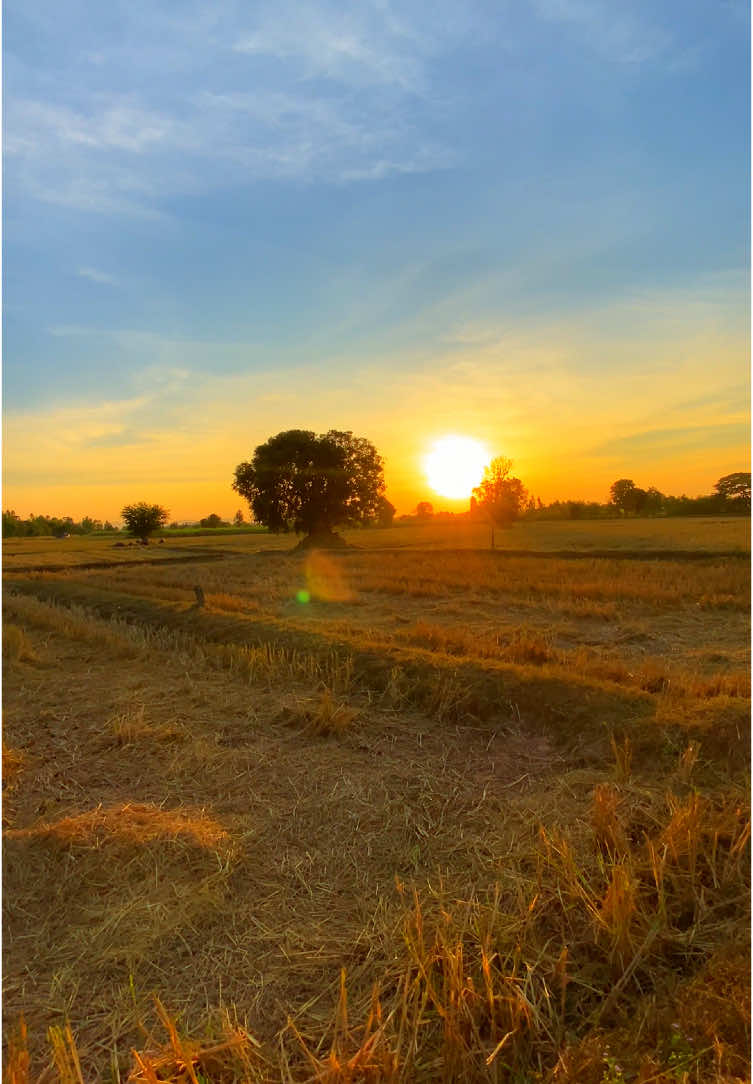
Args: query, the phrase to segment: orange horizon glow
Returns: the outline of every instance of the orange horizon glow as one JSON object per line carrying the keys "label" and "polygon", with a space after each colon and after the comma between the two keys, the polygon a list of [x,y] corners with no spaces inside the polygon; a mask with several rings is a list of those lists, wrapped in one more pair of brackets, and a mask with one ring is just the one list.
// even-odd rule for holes
{"label": "orange horizon glow", "polygon": [[[400,515],[412,513],[420,501],[429,501],[436,511],[465,511],[473,484],[466,483],[462,497],[442,496],[427,480],[424,460],[434,444],[452,435],[466,435],[494,456],[506,456],[529,493],[548,504],[556,500],[608,501],[611,483],[629,477],[641,488],[654,486],[667,495],[705,496],[721,476],[751,467],[747,369],[748,341],[742,334],[722,338],[692,294],[669,326],[656,329],[651,364],[638,371],[628,365],[631,343],[616,336],[580,338],[566,328],[537,330],[537,337],[505,339],[505,358],[530,374],[514,393],[499,378],[498,348],[470,344],[451,365],[422,369],[409,363],[385,385],[381,368],[364,362],[347,387],[334,386],[329,370],[291,370],[200,379],[186,386],[122,399],[80,402],[4,413],[2,505],[25,519],[32,513],[81,519],[84,515],[118,524],[123,505],[143,500],[169,508],[171,521],[194,522],[213,513],[231,521],[239,508],[247,521],[250,509],[231,488],[234,469],[271,435],[290,428],[348,430],[371,441],[385,462],[386,495]],[[593,368],[575,378],[561,356],[562,344]],[[607,350],[625,364],[606,379],[595,362]],[[644,312],[640,323],[644,336],[652,322]]]}
{"label": "orange horizon glow", "polygon": [[[230,522],[239,508],[247,522],[251,521],[248,505],[230,490],[229,483],[216,482],[157,484],[135,478],[134,483],[122,482],[112,485],[3,487],[3,510],[13,510],[24,520],[32,514],[59,517],[70,516],[78,522],[85,516],[119,524],[122,506],[141,500],[161,504],[169,510],[171,522],[196,522],[214,512]],[[750,470],[750,464],[744,449],[739,449],[741,454],[715,458],[701,455],[686,463],[686,470],[602,469],[578,477],[569,476],[561,463],[537,464],[514,462],[513,473],[520,478],[530,493],[547,504],[557,501],[577,500],[607,502],[610,484],[621,477],[631,477],[643,489],[653,484],[666,495],[695,497],[710,494],[718,477],[739,470]],[[386,495],[396,508],[396,515],[411,514],[420,501],[429,501],[436,512],[463,512],[469,508],[469,497],[457,498],[443,497],[432,490],[425,478],[419,457],[414,470],[408,462],[397,469],[386,471]]]}

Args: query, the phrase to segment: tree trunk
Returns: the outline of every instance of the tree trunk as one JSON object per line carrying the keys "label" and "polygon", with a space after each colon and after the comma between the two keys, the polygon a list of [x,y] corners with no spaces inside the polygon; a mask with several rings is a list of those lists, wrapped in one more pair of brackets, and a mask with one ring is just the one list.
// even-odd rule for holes
{"label": "tree trunk", "polygon": [[296,551],[316,549],[339,549],[350,548],[349,545],[342,536],[329,529],[320,529],[307,535],[299,542],[295,548]]}

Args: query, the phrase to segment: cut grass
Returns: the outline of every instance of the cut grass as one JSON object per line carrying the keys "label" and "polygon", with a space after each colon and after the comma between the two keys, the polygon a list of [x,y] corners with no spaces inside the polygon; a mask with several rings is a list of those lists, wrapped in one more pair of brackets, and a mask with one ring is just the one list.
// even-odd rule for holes
{"label": "cut grass", "polygon": [[4,660],[10,663],[22,660],[33,660],[35,656],[24,630],[18,624],[4,624],[2,642],[3,656]]}
{"label": "cut grass", "polygon": [[[170,1040],[164,1051],[134,1054],[136,1079],[181,1081],[188,1068],[218,1082],[244,1062],[241,1080],[298,1080],[459,1081],[525,1079],[604,1080],[611,1049],[618,1048],[623,1079],[670,1079],[678,1066],[693,1079],[718,1082],[744,1078],[747,1025],[747,974],[730,948],[731,918],[745,893],[745,853],[751,829],[746,810],[733,802],[721,805],[693,796],[685,801],[671,800],[652,836],[601,863],[598,849],[589,854],[562,835],[541,830],[532,868],[513,867],[484,891],[458,898],[444,883],[420,893],[397,883],[402,951],[368,996],[350,997],[343,969],[330,1017],[317,1027],[303,1015],[283,1026],[277,1052],[236,1027],[212,1044],[185,1041],[159,1002],[157,1011]],[[719,1013],[720,992],[710,980],[711,967],[724,961],[727,1003]],[[699,971],[692,964],[699,950],[690,946],[706,946],[707,965]],[[628,1024],[636,1011],[642,1020],[637,1035]],[[611,797],[606,804],[613,819],[616,807]],[[604,843],[602,831],[595,828],[595,842]]]}
{"label": "cut grass", "polygon": [[[635,594],[640,577],[630,562],[567,561],[499,559],[496,573],[486,555],[468,555],[465,586],[459,554],[404,554],[335,560],[354,596],[324,599],[333,570],[318,568],[320,601],[302,607],[289,600],[306,572],[303,561],[235,557],[200,574],[190,566],[31,577],[6,589],[5,610],[29,645],[6,672],[5,754],[18,761],[7,773],[5,861],[6,1080],[30,1082],[49,1061],[49,1080],[130,1079],[137,1081],[454,1081],[730,1084],[749,1079],[749,819],[743,577],[712,562],[643,562],[649,596]],[[418,558],[437,589],[428,603],[407,593],[364,590],[364,576],[410,582]],[[549,589],[556,575],[600,586],[591,599]],[[598,609],[561,623],[573,596]],[[195,582],[203,584],[208,606],[192,611]],[[503,586],[501,569],[525,579]],[[17,1029],[21,1010],[30,1026],[25,1037]]]}
{"label": "cut grass", "polygon": [[[179,650],[194,661],[213,662],[241,672],[250,683],[285,679],[314,681],[338,694],[354,688],[372,699],[391,698],[400,684],[403,704],[431,714],[441,722],[499,721],[553,724],[566,744],[593,741],[602,746],[606,727],[642,728],[644,742],[664,740],[658,732],[651,738],[653,718],[668,726],[693,726],[699,737],[715,729],[716,739],[746,749],[748,702],[743,696],[728,696],[729,690],[746,692],[740,678],[729,679],[701,689],[712,696],[693,697],[693,687],[684,688],[649,660],[625,682],[625,666],[596,657],[593,676],[578,665],[579,654],[558,663],[518,665],[491,657],[456,657],[417,648],[403,649],[387,641],[342,635],[337,639],[275,619],[248,614],[212,614],[165,605],[64,580],[14,582],[14,588],[73,607],[75,634],[84,636],[88,613],[111,621],[94,618],[92,628],[102,628],[102,634],[129,639],[133,650],[151,651],[162,643]],[[539,641],[520,635],[518,642],[528,659]],[[27,604],[21,595],[10,595],[7,604],[12,612]],[[65,605],[57,619],[65,621]]]}
{"label": "cut grass", "polygon": [[330,690],[325,688],[317,697],[297,702],[293,708],[285,709],[280,718],[290,725],[299,727],[311,735],[322,736],[342,735],[358,717],[358,711],[337,699]]}

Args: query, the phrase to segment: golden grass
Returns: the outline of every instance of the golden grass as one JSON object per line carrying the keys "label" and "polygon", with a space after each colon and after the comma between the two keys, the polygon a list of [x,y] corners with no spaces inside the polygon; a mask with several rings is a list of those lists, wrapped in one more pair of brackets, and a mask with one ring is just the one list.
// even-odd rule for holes
{"label": "golden grass", "polygon": [[9,748],[3,741],[2,748],[2,778],[3,788],[10,788],[15,784],[26,763],[27,759],[23,752],[17,749]]}
{"label": "golden grass", "polygon": [[76,816],[64,818],[55,822],[22,829],[8,829],[5,837],[10,840],[49,840],[64,845],[98,849],[111,843],[128,846],[139,845],[162,839],[175,840],[184,839],[198,846],[213,849],[220,847],[228,840],[227,831],[206,816],[179,810],[170,811],[147,805],[127,803],[121,806],[109,809],[98,808]]}
{"label": "golden grass", "polygon": [[[5,923],[6,1080],[27,1084],[48,1064],[47,1079],[73,1082],[107,1076],[141,1082],[402,1081],[728,1084],[749,1079],[749,847],[745,563],[523,558],[405,552],[331,557],[307,581],[305,560],[235,555],[206,564],[36,576],[6,588],[5,609],[34,655],[44,642],[44,670],[21,652],[6,675]],[[194,610],[193,584],[202,584],[208,606]],[[15,1027],[22,1010],[30,1026],[26,1035]],[[308,581],[311,603],[294,601]]]}
{"label": "golden grass", "polygon": [[13,624],[5,624],[3,630],[2,647],[4,660],[11,663],[24,659],[29,660],[35,658],[34,653],[24,631],[20,626]]}
{"label": "golden grass", "polygon": [[[633,551],[678,550],[683,551],[750,552],[750,519],[745,517],[691,517],[687,518],[560,522],[520,522],[511,530],[497,534],[498,549],[584,552],[611,549]],[[63,540],[49,538],[3,539],[3,561],[5,569],[44,564],[76,564],[127,560],[142,563],[146,560],[196,554],[288,551],[297,543],[294,535],[274,535],[262,532],[236,535],[170,536],[162,546],[115,548],[115,539],[78,536]],[[488,527],[481,525],[429,523],[419,525],[402,525],[391,528],[344,531],[345,536],[355,547],[383,549],[446,549],[486,550],[489,545]]]}
{"label": "golden grass", "polygon": [[316,698],[310,698],[299,702],[291,709],[287,709],[283,714],[283,719],[291,725],[299,727],[311,734],[322,736],[339,735],[349,729],[358,716],[358,711],[335,697],[330,690],[325,688]]}
{"label": "golden grass", "polygon": [[184,728],[174,723],[166,722],[155,726],[145,720],[145,704],[140,704],[116,713],[107,723],[117,744],[124,745],[131,745],[146,741],[169,742],[179,742],[187,740],[188,736]]}

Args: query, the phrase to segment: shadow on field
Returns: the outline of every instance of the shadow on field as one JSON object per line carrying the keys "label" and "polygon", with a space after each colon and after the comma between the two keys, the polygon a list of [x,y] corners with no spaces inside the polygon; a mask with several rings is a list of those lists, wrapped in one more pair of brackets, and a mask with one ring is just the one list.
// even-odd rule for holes
{"label": "shadow on field", "polygon": [[462,659],[415,647],[408,648],[290,628],[281,621],[244,614],[225,615],[176,604],[171,605],[62,580],[48,582],[6,579],[8,589],[65,606],[81,606],[100,618],[115,619],[149,631],[165,630],[187,646],[198,646],[222,666],[243,666],[243,653],[265,648],[276,653],[277,662],[306,671],[306,675],[327,684],[333,675],[345,668],[353,688],[396,708],[411,706],[440,723],[514,723],[534,733],[543,729],[578,762],[588,763],[608,753],[611,733],[628,729],[638,753],[666,744],[666,733],[675,727],[685,737],[689,729],[702,733],[707,749],[716,746],[733,757],[748,756],[750,737],[745,703],[728,703],[722,712],[703,703],[676,715],[659,695],[587,677],[557,667],[516,665],[491,659]]}

